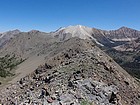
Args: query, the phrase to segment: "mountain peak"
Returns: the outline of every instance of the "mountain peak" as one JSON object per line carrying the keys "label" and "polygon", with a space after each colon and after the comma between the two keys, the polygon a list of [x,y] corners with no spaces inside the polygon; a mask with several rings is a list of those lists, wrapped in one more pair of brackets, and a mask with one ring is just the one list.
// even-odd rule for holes
{"label": "mountain peak", "polygon": [[12,31],[20,32],[22,32],[18,29],[16,29]]}
{"label": "mountain peak", "polygon": [[121,29],[125,29],[129,27],[121,26],[123,27],[118,28]]}
{"label": "mountain peak", "polygon": [[38,30],[32,30],[27,33],[36,33],[41,31]]}
{"label": "mountain peak", "polygon": [[16,29],[15,30],[11,30],[3,33],[1,34],[16,34],[22,32],[20,30]]}
{"label": "mountain peak", "polygon": [[76,27],[81,28],[83,27],[87,27],[86,26],[78,25],[76,25],[72,27]]}
{"label": "mountain peak", "polygon": [[[87,26],[79,25],[70,25],[66,27],[61,27],[57,30],[55,31],[60,31],[61,30],[73,28],[73,29],[77,29],[80,28],[78,29],[83,28]],[[88,26],[88,28],[89,28],[89,27]]]}
{"label": "mountain peak", "polygon": [[80,25],[76,25],[74,26],[70,26],[58,29],[58,30],[53,33],[54,36],[58,36],[60,39],[61,40],[65,40],[70,38],[71,37],[78,37],[82,39],[88,39],[92,38],[92,34],[91,36],[93,30],[91,30],[93,29],[85,26]]}
{"label": "mountain peak", "polygon": [[121,30],[125,31],[126,29],[126,31],[131,30],[136,30],[131,28],[130,28],[123,26],[117,30]]}

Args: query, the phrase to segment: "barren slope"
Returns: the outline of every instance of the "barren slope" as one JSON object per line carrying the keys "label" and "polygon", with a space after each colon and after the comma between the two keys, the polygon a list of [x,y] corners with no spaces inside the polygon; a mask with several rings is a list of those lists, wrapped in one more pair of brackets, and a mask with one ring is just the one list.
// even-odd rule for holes
{"label": "barren slope", "polygon": [[[97,105],[135,105],[139,105],[140,101],[140,90],[138,82],[126,72],[109,57],[102,51],[91,42],[86,40],[82,40],[78,38],[73,38],[63,42],[55,43],[50,47],[56,49],[51,49],[46,57],[46,61],[45,65],[39,67],[32,73],[21,79],[17,83],[9,85],[8,88],[2,88],[0,95],[0,99],[2,103],[23,105],[24,103],[29,104],[41,104],[61,105],[65,104],[76,105],[80,105],[84,101]],[[44,49],[44,54],[50,50]]]}

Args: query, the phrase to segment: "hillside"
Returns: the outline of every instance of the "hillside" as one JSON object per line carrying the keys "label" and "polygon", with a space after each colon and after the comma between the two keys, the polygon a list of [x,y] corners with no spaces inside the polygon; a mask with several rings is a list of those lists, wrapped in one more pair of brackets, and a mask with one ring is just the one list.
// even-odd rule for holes
{"label": "hillside", "polygon": [[109,31],[93,28],[86,27],[84,26],[78,25],[76,26],[72,26],[61,28],[56,31],[52,33],[49,34],[51,34],[55,37],[62,41],[76,36],[81,38],[84,39],[92,40],[94,43],[102,49],[108,54],[127,71],[132,75],[138,78],[140,78],[140,70],[139,65],[140,60],[138,59],[140,54],[138,53],[140,52],[139,41],[140,35],[140,31],[133,29],[125,27],[122,27],[116,30],[109,30]]}
{"label": "hillside", "polygon": [[[29,104],[40,104],[61,105],[65,104],[76,105],[88,104],[103,105],[101,104],[110,105],[140,105],[140,95],[139,80],[131,76],[139,77],[139,48],[139,31],[138,31],[124,27],[117,30],[109,31],[102,30],[79,25],[75,26],[72,26],[61,28],[54,32],[48,33],[42,32],[35,30],[27,32],[10,31],[10,33],[2,35],[0,39],[2,43],[0,49],[0,59],[8,55],[12,56],[13,54],[16,59],[16,62],[9,62],[8,58],[4,62],[4,73],[9,69],[11,74],[9,78],[9,74],[5,76],[6,78],[0,77],[0,103],[11,105],[18,104],[18,105]],[[115,48],[123,46],[128,49],[133,48],[133,51],[124,51],[116,50]],[[9,64],[14,66],[14,68],[10,69]],[[17,64],[22,58],[23,62]],[[125,69],[123,69],[116,63],[118,63]],[[102,48],[105,52],[99,49]],[[105,54],[106,51],[109,55]],[[128,75],[129,72],[132,76]],[[112,58],[108,57],[111,56]],[[2,63],[3,66],[3,60]]]}
{"label": "hillside", "polygon": [[108,54],[120,65],[127,71],[132,75],[138,78],[140,78],[140,40],[139,40],[140,38],[137,38],[137,39],[131,42],[126,43],[122,45],[118,46],[113,49],[110,49],[106,50],[107,54]]}
{"label": "hillside", "polygon": [[[13,105],[16,104],[20,105],[27,104],[40,104],[61,105],[65,104],[72,105],[80,105],[84,103],[88,104],[97,105],[101,105],[103,104],[108,105],[112,105],[116,104],[121,105],[139,105],[140,101],[140,92],[139,83],[125,71],[108,56],[90,41],[77,38],[72,38],[63,42],[57,42],[53,44],[52,49],[48,55],[46,55],[45,60],[46,60],[44,65],[40,66],[31,73],[23,78],[22,78],[17,82],[13,84],[9,85],[5,88],[1,89],[0,96],[1,103]],[[48,52],[48,48],[43,50],[44,54]]]}
{"label": "hillside", "polygon": [[17,55],[16,56],[24,58],[28,58],[30,56],[35,55],[35,54],[40,52],[40,50],[41,50],[45,47],[50,46],[48,45],[56,41],[56,39],[46,33],[34,30],[33,31],[27,32],[22,32],[18,34],[13,38],[8,40],[8,42],[0,48],[0,53],[1,55],[10,54],[8,55],[13,54]]}
{"label": "hillside", "polygon": [[18,34],[21,32],[18,30],[11,30],[13,31],[3,32],[5,33],[0,33],[0,47],[4,45],[6,42],[7,44],[7,41],[11,39],[12,38],[13,38]]}
{"label": "hillside", "polygon": [[[11,83],[16,82],[16,81],[30,73],[39,66],[39,65],[44,64],[45,60],[44,61],[44,56],[43,52],[41,52],[44,48],[51,47],[49,46],[54,44],[53,43],[57,41],[56,39],[50,36],[46,33],[34,30],[33,31],[27,32],[21,32],[15,35],[13,38],[7,39],[7,42],[1,46],[0,51],[0,57],[3,57],[7,55],[7,54],[11,56],[15,55],[16,59],[19,60],[21,59],[25,61],[20,64],[21,65],[17,65],[17,67],[12,69],[10,72],[11,72],[15,75],[11,77],[15,79],[12,79]],[[7,74],[6,78],[2,79],[0,77],[0,82],[5,84],[5,81],[9,81],[9,77]]]}
{"label": "hillside", "polygon": [[109,37],[114,41],[132,41],[138,38],[139,36],[140,38],[140,31],[133,29],[125,27],[122,27],[116,30],[113,30],[109,31]]}
{"label": "hillside", "polygon": [[[0,34],[0,41],[1,45],[0,50],[0,56],[2,57],[6,55],[6,54],[13,55],[17,55],[15,56],[19,58],[17,59],[26,59],[27,62],[33,62],[37,65],[31,67],[25,62],[19,67],[17,69],[17,73],[15,74],[23,74],[28,71],[31,71],[28,69],[33,68],[35,69],[38,65],[40,65],[45,61],[44,59],[45,53],[47,54],[49,50],[47,51],[41,52],[44,48],[48,48],[49,49],[53,44],[54,43],[59,41],[62,42],[69,39],[73,37],[78,37],[82,39],[86,39],[91,40],[98,46],[102,48],[104,50],[118,63],[131,74],[139,78],[140,73],[137,65],[139,65],[139,59],[137,61],[137,58],[139,58],[139,39],[140,32],[136,30],[130,28],[124,27],[122,27],[116,30],[107,31],[99,29],[93,28],[88,27],[80,25],[75,25],[77,26],[70,26],[62,28],[59,29],[54,32],[48,33],[37,31],[38,30],[33,30],[29,32],[21,32],[18,30],[9,31],[4,33]],[[125,57],[123,58],[119,58],[120,55]],[[134,66],[128,66],[127,68],[128,63],[130,65],[136,65]],[[26,71],[24,69],[27,64]],[[130,59],[125,59],[125,58],[129,58]],[[25,76],[24,74],[22,77]]]}

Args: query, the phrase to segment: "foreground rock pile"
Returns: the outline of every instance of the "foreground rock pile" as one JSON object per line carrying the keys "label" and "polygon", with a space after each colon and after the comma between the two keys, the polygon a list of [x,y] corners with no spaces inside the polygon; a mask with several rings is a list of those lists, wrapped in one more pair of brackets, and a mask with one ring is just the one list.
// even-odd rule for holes
{"label": "foreground rock pile", "polygon": [[[39,67],[32,73],[23,78],[16,82],[18,83],[8,85],[6,88],[1,89],[0,94],[0,103],[3,105],[80,105],[84,102],[90,105],[139,105],[140,99],[140,90],[137,82],[121,68],[111,59],[95,46],[89,42],[81,40],[76,38],[71,40],[76,43],[66,49],[49,55],[50,57],[46,57],[47,60],[45,65]],[[70,43],[71,39],[64,43]]]}

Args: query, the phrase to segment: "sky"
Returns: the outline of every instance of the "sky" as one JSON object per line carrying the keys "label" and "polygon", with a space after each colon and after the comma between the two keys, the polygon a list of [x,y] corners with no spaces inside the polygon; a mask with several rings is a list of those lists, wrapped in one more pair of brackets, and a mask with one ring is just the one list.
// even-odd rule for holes
{"label": "sky", "polygon": [[0,32],[8,31],[9,30],[18,29],[22,31],[38,30],[47,32],[54,31],[61,27],[66,27],[70,25],[81,25],[107,30],[112,30],[117,29],[123,26],[124,26],[140,30],[140,0],[0,0]]}

